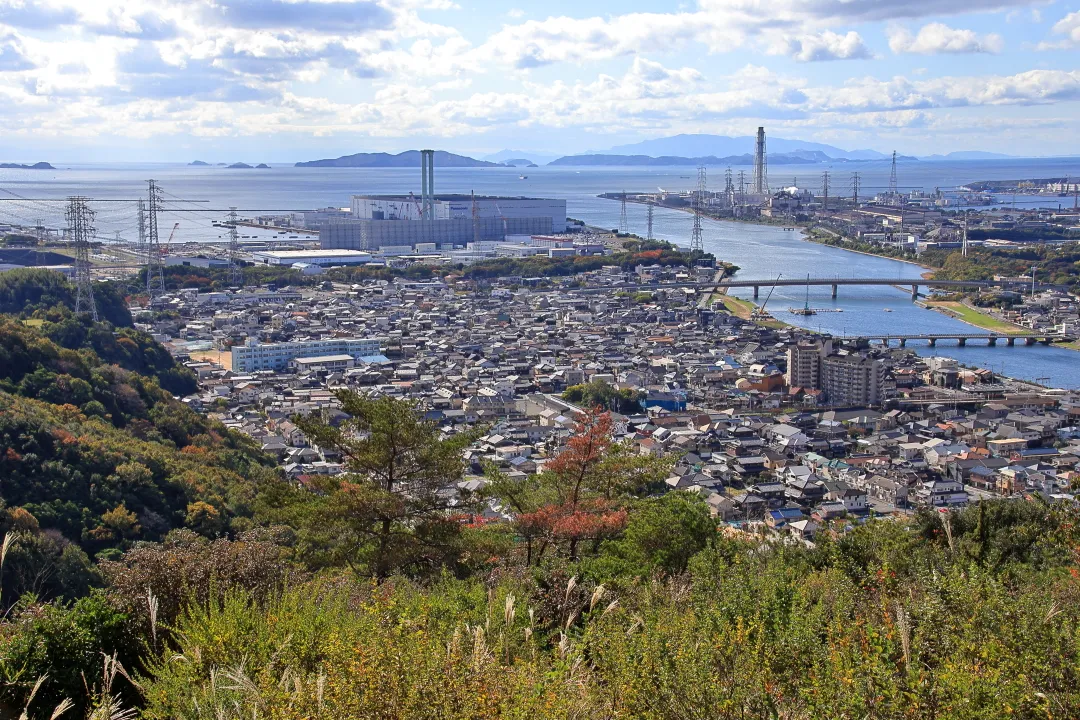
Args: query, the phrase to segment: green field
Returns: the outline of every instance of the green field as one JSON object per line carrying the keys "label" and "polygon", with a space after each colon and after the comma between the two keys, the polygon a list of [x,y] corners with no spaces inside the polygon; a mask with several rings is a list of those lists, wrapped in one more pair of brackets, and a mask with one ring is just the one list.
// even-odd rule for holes
{"label": "green field", "polygon": [[994,332],[1009,334],[1025,333],[1029,329],[1007,322],[1003,321],[958,302],[952,301],[928,302],[925,304],[931,308],[944,308],[961,320],[969,324]]}

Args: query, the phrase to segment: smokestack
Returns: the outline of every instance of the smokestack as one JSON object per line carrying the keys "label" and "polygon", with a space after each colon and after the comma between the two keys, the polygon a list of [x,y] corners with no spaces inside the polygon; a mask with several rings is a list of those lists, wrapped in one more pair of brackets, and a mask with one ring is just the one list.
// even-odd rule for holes
{"label": "smokestack", "polygon": [[421,203],[424,219],[432,219],[434,212],[434,150],[426,149],[420,151],[421,155],[422,169],[422,192]]}
{"label": "smokestack", "polygon": [[421,200],[421,212],[425,219],[426,219],[428,199],[428,184],[427,161],[427,150],[420,150],[421,158],[422,185]]}
{"label": "smokestack", "polygon": [[766,143],[764,127],[759,127],[757,133],[757,137],[755,153],[753,185],[755,194],[764,195],[769,193],[767,177]]}

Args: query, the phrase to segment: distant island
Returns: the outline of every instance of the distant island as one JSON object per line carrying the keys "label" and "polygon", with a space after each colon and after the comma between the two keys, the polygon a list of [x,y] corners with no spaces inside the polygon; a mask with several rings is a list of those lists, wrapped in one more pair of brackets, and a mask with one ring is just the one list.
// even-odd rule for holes
{"label": "distant island", "polygon": [[[325,159],[296,163],[294,167],[328,167],[347,168],[370,167],[421,167],[420,151],[410,150],[398,154],[380,153],[360,153],[344,156],[334,159]],[[505,167],[499,163],[484,161],[443,151],[434,151],[435,167]]]}
{"label": "distant island", "polygon": [[506,159],[502,164],[512,167],[521,167],[534,168],[539,166],[530,160],[525,158]]}
{"label": "distant island", "polygon": [[12,163],[0,163],[0,169],[29,169],[52,170],[56,170],[49,162],[39,162],[31,165]]}
{"label": "distant island", "polygon": [[[694,166],[739,165],[752,166],[755,160],[752,153],[721,157],[711,156],[698,157],[630,155],[596,154],[564,156],[548,164],[552,166]],[[827,163],[858,163],[867,161],[831,157],[820,151],[808,150],[786,153],[769,153],[767,159],[769,165],[781,165]],[[897,160],[914,161],[918,158],[907,156],[898,156]]]}
{"label": "distant island", "polygon": [[198,160],[196,160],[191,162],[187,165],[192,166],[209,166],[210,164],[206,162]]}
{"label": "distant island", "polygon": [[228,169],[253,169],[253,166],[242,162],[238,162],[227,166]]}
{"label": "distant island", "polygon": [[270,165],[263,163],[261,163],[256,166],[256,169],[270,169]]}

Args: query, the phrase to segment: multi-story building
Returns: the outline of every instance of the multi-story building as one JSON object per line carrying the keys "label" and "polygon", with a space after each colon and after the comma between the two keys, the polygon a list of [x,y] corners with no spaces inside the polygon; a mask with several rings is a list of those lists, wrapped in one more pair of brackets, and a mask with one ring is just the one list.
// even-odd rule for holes
{"label": "multi-story building", "polygon": [[821,369],[822,359],[832,351],[831,341],[826,340],[814,342],[807,342],[801,341],[788,347],[787,352],[788,367],[786,377],[788,387],[798,387],[806,389],[821,389]]}
{"label": "multi-story building", "polygon": [[244,373],[265,370],[284,371],[291,361],[298,358],[315,358],[324,356],[345,355],[357,358],[379,355],[386,341],[386,338],[332,338],[327,339],[261,344],[253,340],[244,345],[232,347],[232,371]]}
{"label": "multi-story building", "polygon": [[881,403],[885,372],[885,367],[882,361],[855,354],[847,355],[828,355],[821,360],[821,388],[825,393],[829,404],[836,406],[873,406]]}

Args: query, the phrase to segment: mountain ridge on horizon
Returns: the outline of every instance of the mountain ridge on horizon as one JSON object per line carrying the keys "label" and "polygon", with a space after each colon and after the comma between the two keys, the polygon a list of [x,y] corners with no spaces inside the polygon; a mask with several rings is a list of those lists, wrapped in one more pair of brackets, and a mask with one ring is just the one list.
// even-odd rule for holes
{"label": "mountain ridge on horizon", "polygon": [[[671,156],[685,157],[732,156],[755,152],[756,136],[731,136],[699,133],[668,136],[627,144],[614,146],[604,151],[589,151],[584,154]],[[861,160],[879,160],[889,158],[888,154],[869,149],[847,150],[823,143],[775,137],[766,137],[766,152],[782,154],[803,151],[819,151],[834,159]]]}

